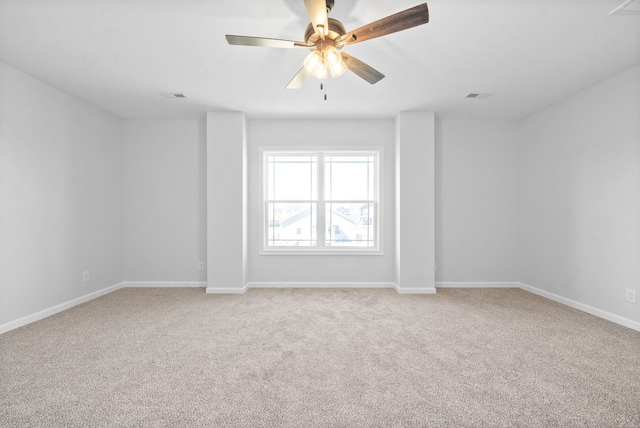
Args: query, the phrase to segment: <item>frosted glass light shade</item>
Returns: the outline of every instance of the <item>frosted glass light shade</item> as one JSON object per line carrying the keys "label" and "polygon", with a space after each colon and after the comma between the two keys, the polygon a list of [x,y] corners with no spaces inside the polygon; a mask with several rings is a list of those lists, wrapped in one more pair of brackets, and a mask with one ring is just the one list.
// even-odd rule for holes
{"label": "frosted glass light shade", "polygon": [[303,63],[305,69],[313,76],[320,78],[327,78],[327,71],[324,63],[323,54],[318,50],[314,50],[306,57]]}
{"label": "frosted glass light shade", "polygon": [[305,69],[313,76],[323,79],[327,79],[328,74],[329,69],[333,78],[338,77],[348,69],[338,50],[333,46],[327,46],[313,51],[305,58],[303,65]]}
{"label": "frosted glass light shade", "polygon": [[342,57],[336,48],[332,46],[330,46],[325,49],[324,54],[325,64],[331,72],[333,78],[338,77],[344,73],[347,69],[347,67],[342,58]]}

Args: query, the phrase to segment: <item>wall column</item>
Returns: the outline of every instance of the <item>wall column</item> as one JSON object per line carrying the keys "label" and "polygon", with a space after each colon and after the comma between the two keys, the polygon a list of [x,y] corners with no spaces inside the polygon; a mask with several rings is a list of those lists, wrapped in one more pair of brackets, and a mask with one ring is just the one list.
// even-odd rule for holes
{"label": "wall column", "polygon": [[208,278],[207,293],[241,293],[245,292],[247,262],[247,165],[246,120],[242,112],[208,112],[207,117],[207,266]]}
{"label": "wall column", "polygon": [[396,275],[397,292],[407,294],[432,294],[436,292],[435,283],[435,161],[434,153],[435,141],[435,115],[431,112],[400,112],[396,120],[396,148],[395,152],[396,192]]}

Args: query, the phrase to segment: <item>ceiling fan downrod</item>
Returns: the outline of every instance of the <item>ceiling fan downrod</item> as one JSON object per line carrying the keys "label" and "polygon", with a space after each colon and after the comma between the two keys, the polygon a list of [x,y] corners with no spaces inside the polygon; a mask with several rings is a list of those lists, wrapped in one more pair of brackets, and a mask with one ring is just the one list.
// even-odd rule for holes
{"label": "ceiling fan downrod", "polygon": [[335,3],[334,4],[334,0],[326,0],[326,9],[328,14],[332,9]]}

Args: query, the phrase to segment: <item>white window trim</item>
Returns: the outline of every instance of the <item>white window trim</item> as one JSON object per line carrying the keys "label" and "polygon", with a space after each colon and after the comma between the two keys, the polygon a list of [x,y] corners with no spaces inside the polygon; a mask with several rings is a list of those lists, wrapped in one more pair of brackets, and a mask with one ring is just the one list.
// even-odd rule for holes
{"label": "white window trim", "polygon": [[[314,256],[329,255],[333,256],[340,255],[359,255],[379,256],[384,255],[383,248],[383,227],[384,221],[383,214],[384,208],[383,193],[384,148],[380,146],[361,146],[309,147],[293,149],[289,147],[261,146],[259,150],[259,172],[258,176],[260,181],[259,218],[259,255],[276,256],[303,255]],[[371,248],[319,247],[266,247],[268,227],[268,219],[265,208],[267,200],[267,181],[265,177],[267,155],[273,153],[287,155],[334,154],[341,155],[371,153],[377,156],[375,191],[376,201],[375,226],[376,246]],[[318,227],[317,238],[318,242],[324,238],[324,227]],[[324,224],[324,212],[320,213],[318,209],[318,219],[317,224]],[[321,177],[317,179],[319,186]]]}

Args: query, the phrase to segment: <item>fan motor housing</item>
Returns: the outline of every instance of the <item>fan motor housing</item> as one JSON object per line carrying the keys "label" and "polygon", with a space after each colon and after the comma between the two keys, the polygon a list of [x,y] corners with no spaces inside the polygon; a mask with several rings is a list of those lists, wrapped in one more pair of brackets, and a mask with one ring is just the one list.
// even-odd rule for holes
{"label": "fan motor housing", "polygon": [[[328,23],[329,29],[328,33],[325,37],[325,41],[327,39],[333,41],[337,38],[347,33],[344,26],[341,22],[337,20],[332,18],[328,18]],[[315,30],[315,29],[311,23],[306,27],[304,39],[306,43],[310,45],[314,45],[320,40],[320,36]]]}

